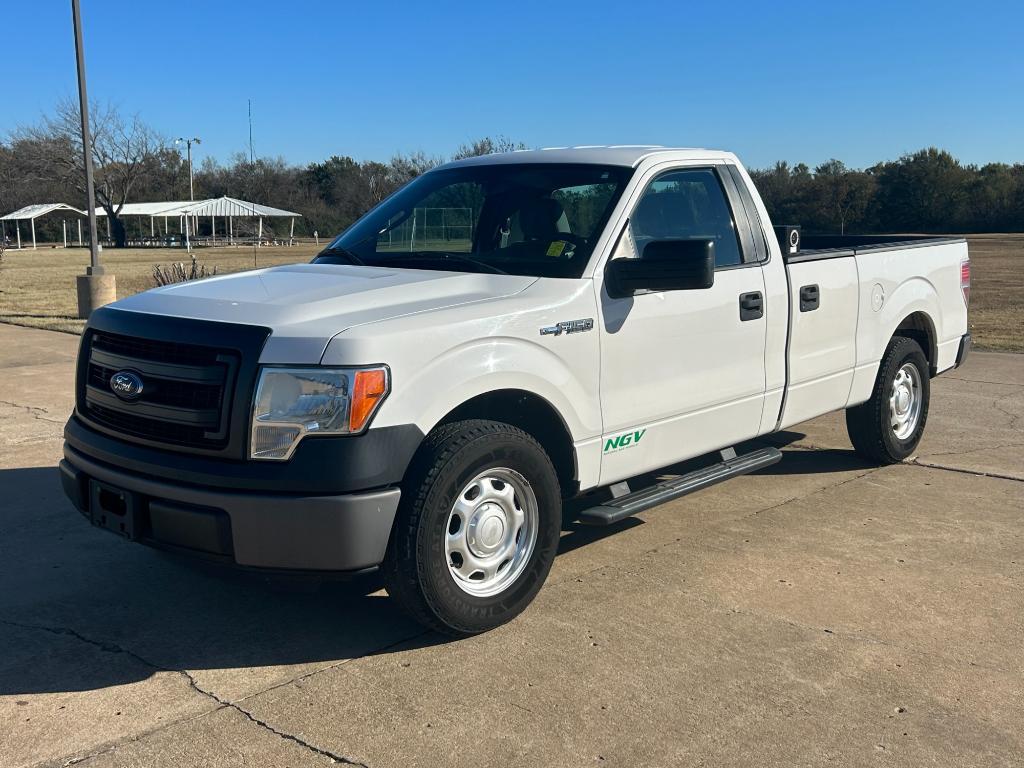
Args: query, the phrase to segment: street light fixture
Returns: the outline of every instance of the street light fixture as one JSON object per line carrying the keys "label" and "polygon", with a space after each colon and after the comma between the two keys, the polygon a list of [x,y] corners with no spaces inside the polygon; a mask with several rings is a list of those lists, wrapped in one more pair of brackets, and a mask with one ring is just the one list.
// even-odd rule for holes
{"label": "street light fixture", "polygon": [[186,139],[186,138],[179,137],[173,142],[176,144],[185,143],[187,147],[187,155],[189,171],[190,191],[190,201],[194,201],[194,192],[193,171],[191,151],[192,144],[201,144],[200,138],[196,137]]}
{"label": "street light fixture", "polygon": [[71,0],[75,42],[83,151],[83,157],[86,186],[90,239],[90,263],[85,275],[78,275],[76,281],[79,318],[88,318],[92,310],[116,300],[115,275],[106,272],[99,262],[99,247],[97,241],[95,202],[95,190],[93,174],[92,144],[88,111],[84,51],[79,1]]}

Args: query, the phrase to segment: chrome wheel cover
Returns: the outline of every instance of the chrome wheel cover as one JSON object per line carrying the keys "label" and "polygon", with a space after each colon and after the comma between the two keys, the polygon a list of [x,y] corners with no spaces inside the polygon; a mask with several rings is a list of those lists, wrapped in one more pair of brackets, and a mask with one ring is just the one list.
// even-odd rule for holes
{"label": "chrome wheel cover", "polygon": [[905,440],[913,434],[919,424],[923,403],[921,372],[914,363],[906,363],[898,371],[893,381],[889,398],[890,425],[897,439]]}
{"label": "chrome wheel cover", "polygon": [[522,574],[536,546],[539,524],[538,504],[535,493],[526,479],[519,473],[507,468],[492,468],[479,473],[459,493],[448,516],[445,532],[445,552],[449,570],[457,586],[466,593],[478,597],[487,597],[499,594],[509,588]]}

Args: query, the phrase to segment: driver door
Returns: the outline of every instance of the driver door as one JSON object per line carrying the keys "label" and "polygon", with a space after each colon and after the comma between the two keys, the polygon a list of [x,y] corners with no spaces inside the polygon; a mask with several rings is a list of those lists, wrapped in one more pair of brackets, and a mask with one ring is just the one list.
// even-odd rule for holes
{"label": "driver door", "polygon": [[766,331],[763,275],[751,245],[741,237],[736,214],[743,215],[739,205],[731,205],[723,180],[715,167],[685,167],[654,174],[632,211],[612,258],[641,258],[648,242],[669,239],[713,240],[715,247],[715,283],[707,289],[668,291],[643,291],[624,298],[610,298],[600,277],[601,327],[601,400],[603,424],[601,484],[612,483],[754,437],[760,426],[765,390],[765,345]]}

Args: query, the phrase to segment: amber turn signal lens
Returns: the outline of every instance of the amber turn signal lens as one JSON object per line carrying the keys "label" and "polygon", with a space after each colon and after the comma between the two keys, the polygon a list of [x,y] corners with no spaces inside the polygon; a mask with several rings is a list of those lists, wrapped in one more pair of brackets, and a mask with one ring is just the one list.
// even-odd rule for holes
{"label": "amber turn signal lens", "polygon": [[361,431],[376,407],[387,392],[386,371],[378,369],[379,370],[357,371],[355,375],[350,412],[350,431],[354,433]]}

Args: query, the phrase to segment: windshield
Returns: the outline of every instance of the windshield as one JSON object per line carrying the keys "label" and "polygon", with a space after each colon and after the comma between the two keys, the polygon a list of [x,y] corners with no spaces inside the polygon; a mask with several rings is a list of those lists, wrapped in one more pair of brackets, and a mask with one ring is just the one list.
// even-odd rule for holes
{"label": "windshield", "polygon": [[618,167],[564,164],[496,164],[467,166],[429,172],[412,181],[350,227],[316,258],[314,263],[353,263],[378,266],[455,271],[501,273],[532,276],[580,278],[595,244],[633,169]]}

